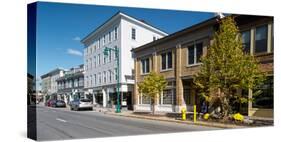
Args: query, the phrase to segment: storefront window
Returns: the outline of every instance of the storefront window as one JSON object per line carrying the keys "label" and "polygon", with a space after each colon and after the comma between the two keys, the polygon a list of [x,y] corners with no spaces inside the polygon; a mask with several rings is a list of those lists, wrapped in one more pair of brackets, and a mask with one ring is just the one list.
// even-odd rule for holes
{"label": "storefront window", "polygon": [[271,77],[267,77],[267,80],[255,90],[254,91],[260,90],[263,92],[259,95],[255,96],[254,95],[253,108],[263,108],[272,109],[273,107],[273,76],[269,76]]}
{"label": "storefront window", "polygon": [[139,103],[142,104],[151,104],[151,98],[149,96],[143,95],[141,94],[139,98]]}
{"label": "storefront window", "polygon": [[161,94],[162,103],[159,104],[173,104],[173,100],[175,99],[174,96],[173,89],[168,89],[170,90],[164,90],[162,96]]}

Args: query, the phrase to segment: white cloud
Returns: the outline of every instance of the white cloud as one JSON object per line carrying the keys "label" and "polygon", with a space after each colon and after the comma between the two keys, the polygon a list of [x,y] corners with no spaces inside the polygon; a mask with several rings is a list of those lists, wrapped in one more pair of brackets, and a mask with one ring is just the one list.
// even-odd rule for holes
{"label": "white cloud", "polygon": [[81,38],[77,36],[72,39],[75,41],[80,41],[81,39]]}
{"label": "white cloud", "polygon": [[73,49],[67,49],[67,53],[71,55],[80,56],[82,56],[83,55],[81,51]]}

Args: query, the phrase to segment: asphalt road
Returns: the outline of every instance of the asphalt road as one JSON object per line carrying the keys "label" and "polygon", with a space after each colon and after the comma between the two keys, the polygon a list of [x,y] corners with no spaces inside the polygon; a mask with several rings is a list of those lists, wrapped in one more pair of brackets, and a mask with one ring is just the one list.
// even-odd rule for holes
{"label": "asphalt road", "polygon": [[50,140],[61,140],[83,138],[93,138],[104,137],[121,136],[136,135],[147,134],[168,133],[188,131],[193,131],[214,130],[219,128],[216,128],[184,124],[181,124],[169,122],[164,122],[152,120],[147,120],[135,118],[131,118],[118,116],[114,116],[93,111],[70,111],[65,108],[50,108],[41,106],[37,106],[37,140],[41,141]]}

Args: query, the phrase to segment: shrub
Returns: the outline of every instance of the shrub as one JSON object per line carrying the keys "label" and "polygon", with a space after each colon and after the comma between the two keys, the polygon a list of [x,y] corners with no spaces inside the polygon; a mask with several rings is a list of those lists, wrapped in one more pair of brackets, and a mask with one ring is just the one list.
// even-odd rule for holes
{"label": "shrub", "polygon": [[236,121],[243,121],[244,120],[244,116],[239,113],[237,113],[233,115],[233,119]]}
{"label": "shrub", "polygon": [[210,115],[208,114],[210,113],[205,113],[207,114],[204,114],[203,118],[206,120],[208,120]]}

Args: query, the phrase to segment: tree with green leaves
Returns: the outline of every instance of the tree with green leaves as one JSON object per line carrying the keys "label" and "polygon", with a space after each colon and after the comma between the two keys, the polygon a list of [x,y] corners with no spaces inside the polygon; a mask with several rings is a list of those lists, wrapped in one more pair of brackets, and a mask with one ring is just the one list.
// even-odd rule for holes
{"label": "tree with green leaves", "polygon": [[[228,16],[220,20],[221,23],[218,31],[216,31],[213,38],[213,42],[208,49],[207,55],[202,57],[201,58],[202,65],[199,72],[195,75],[194,82],[199,89],[200,93],[211,106],[215,104],[220,104],[222,111],[222,115],[224,119],[227,119],[231,110],[231,105],[232,101],[241,103],[245,103],[249,101],[248,96],[244,96],[237,90],[246,90],[253,89],[260,84],[265,80],[265,74],[260,70],[258,62],[253,55],[243,52],[242,38],[237,26],[232,16]],[[256,94],[260,93],[260,91],[257,91]]]}
{"label": "tree with green leaves", "polygon": [[138,83],[138,89],[139,91],[143,96],[148,98],[151,99],[152,113],[154,116],[155,112],[155,99],[156,101],[158,97],[159,99],[159,94],[166,88],[167,84],[166,80],[163,75],[160,75],[154,72],[150,72],[144,79],[142,82]]}

